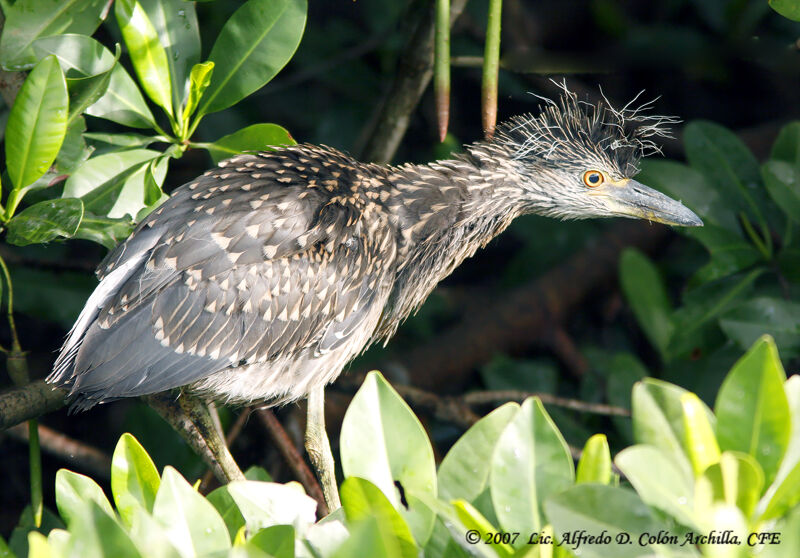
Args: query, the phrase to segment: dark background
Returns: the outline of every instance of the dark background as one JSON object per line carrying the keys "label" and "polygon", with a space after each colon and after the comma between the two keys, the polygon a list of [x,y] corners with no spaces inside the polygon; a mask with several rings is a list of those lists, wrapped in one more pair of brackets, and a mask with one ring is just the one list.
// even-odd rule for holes
{"label": "dark background", "polygon": [[[660,96],[655,110],[684,119],[710,119],[732,128],[762,160],[781,126],[800,115],[800,25],[782,18],[762,0],[572,1],[542,0],[505,0],[498,118],[536,110],[541,102],[533,94],[555,97],[558,91],[548,79],[565,77],[570,88],[591,101],[599,98],[600,88],[613,103],[623,105],[643,89],[645,99]],[[570,306],[561,318],[499,345],[490,356],[442,376],[407,358],[410,350],[446,342],[441,333],[472,318],[477,301],[485,307],[503,299],[511,289],[531,283],[582,249],[590,256],[617,223],[593,221],[564,223],[527,216],[453,274],[431,297],[418,315],[405,324],[386,349],[372,349],[351,366],[351,372],[329,390],[330,437],[336,447],[339,422],[361,372],[377,366],[393,383],[419,385],[434,393],[450,395],[473,389],[511,388],[548,392],[585,401],[623,404],[627,394],[604,381],[603,369],[618,351],[629,351],[644,361],[649,375],[669,378],[709,399],[717,390],[719,379],[733,362],[720,363],[720,373],[704,378],[675,376],[675,372],[661,370],[655,353],[643,337],[615,282],[616,267],[604,270],[602,281],[583,289],[579,304]],[[299,142],[323,143],[357,155],[362,151],[367,125],[390,86],[420,2],[362,0],[352,1],[310,1],[307,30],[294,58],[272,83],[232,109],[206,117],[195,139],[208,142],[253,122],[274,122],[285,126]],[[34,379],[46,376],[64,335],[96,283],[90,271],[104,255],[99,246],[79,241],[25,249],[3,247],[18,262],[12,269],[18,325]],[[62,411],[41,418],[43,424],[110,455],[121,432],[132,431],[153,455],[159,468],[174,463],[189,479],[203,475],[203,467],[159,418],[138,402],[122,400],[73,417]],[[452,70],[450,138],[438,144],[432,90],[426,91],[394,162],[423,162],[445,156],[461,144],[480,140],[480,67],[459,65]],[[7,537],[29,499],[27,445],[16,436],[0,433],[0,534]],[[646,246],[665,277],[671,295],[676,302],[688,276],[708,259],[702,247],[665,230]],[[613,450],[629,442],[624,421],[548,408],[570,444],[580,447],[592,432],[608,432]],[[292,480],[256,419],[247,420],[232,450],[242,466],[263,465],[280,481]],[[471,0],[452,31],[452,56],[481,56],[488,1]],[[205,52],[238,2],[197,3]],[[445,420],[414,406],[433,438],[439,458],[463,429],[458,420]],[[193,151],[174,164],[167,179],[167,191],[193,178],[211,165],[204,151]],[[44,454],[45,504],[53,507],[53,475],[64,466],[95,476],[101,472]],[[301,440],[303,414],[301,405],[290,405],[278,411],[290,434]],[[682,160],[679,125],[675,139],[664,144],[666,157]],[[96,35],[108,45],[118,35],[111,22]],[[626,234],[653,234],[646,223]],[[227,425],[237,417],[237,410],[222,412]],[[584,279],[578,276],[562,285],[568,291]],[[9,339],[4,326],[0,338],[6,347]],[[6,375],[0,375],[0,389],[9,385]],[[469,340],[456,350],[472,351]],[[89,125],[102,130],[102,123],[92,119]]]}

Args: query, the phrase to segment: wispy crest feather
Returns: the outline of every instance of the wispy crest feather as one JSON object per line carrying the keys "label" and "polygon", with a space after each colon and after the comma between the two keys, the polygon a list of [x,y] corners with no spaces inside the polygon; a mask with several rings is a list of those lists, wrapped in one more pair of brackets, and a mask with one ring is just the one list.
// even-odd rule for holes
{"label": "wispy crest feather", "polygon": [[673,138],[670,127],[681,121],[674,116],[656,115],[650,113],[657,98],[637,105],[643,91],[621,108],[615,108],[601,91],[603,100],[595,104],[579,100],[578,95],[568,89],[565,82],[554,82],[564,93],[556,100],[536,95],[547,103],[537,115],[530,114],[513,117],[498,127],[495,142],[512,150],[512,157],[516,159],[538,159],[542,164],[563,169],[585,163],[587,156],[597,158],[615,168],[622,177],[631,177],[639,171],[638,163],[641,158],[662,151],[653,138]]}

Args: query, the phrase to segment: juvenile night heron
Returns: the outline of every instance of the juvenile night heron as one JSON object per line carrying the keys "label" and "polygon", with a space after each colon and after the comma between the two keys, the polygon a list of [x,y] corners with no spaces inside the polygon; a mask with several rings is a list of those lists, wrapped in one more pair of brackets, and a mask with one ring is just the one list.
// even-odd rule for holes
{"label": "juvenile night heron", "polygon": [[499,127],[493,140],[474,143],[453,159],[422,165],[384,166],[361,163],[334,149],[305,145],[236,156],[175,191],[168,201],[142,221],[135,232],[111,253],[99,269],[100,282],[70,332],[48,381],[69,390],[75,408],[82,409],[118,398],[147,395],[183,387],[183,393],[223,402],[280,404],[308,396],[309,417],[306,444],[331,508],[339,506],[329,445],[323,422],[323,390],[351,359],[375,341],[390,338],[401,322],[419,307],[440,280],[506,228],[519,215],[532,213],[565,219],[621,216],[686,226],[701,226],[701,220],[683,205],[631,179],[640,157],[657,148],[651,138],[665,134],[663,117],[645,117],[640,110],[616,110],[606,103],[588,106],[567,90],[558,102],[549,101],[540,114],[516,117]]}

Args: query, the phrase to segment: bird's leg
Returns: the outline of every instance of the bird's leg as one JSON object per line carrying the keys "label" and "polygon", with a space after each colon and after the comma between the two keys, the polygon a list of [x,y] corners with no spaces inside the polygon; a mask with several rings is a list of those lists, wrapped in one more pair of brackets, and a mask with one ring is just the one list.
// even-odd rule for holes
{"label": "bird's leg", "polygon": [[305,447],[322,486],[324,496],[328,509],[332,512],[341,507],[335,475],[334,461],[325,425],[324,404],[324,385],[315,388],[309,393],[307,403],[307,421],[305,439]]}
{"label": "bird's leg", "polygon": [[161,394],[151,395],[146,397],[148,404],[156,410],[187,442],[192,448],[206,463],[220,482],[225,483],[245,478],[229,451],[220,433],[216,427],[204,402],[183,392],[177,400],[169,394]]}

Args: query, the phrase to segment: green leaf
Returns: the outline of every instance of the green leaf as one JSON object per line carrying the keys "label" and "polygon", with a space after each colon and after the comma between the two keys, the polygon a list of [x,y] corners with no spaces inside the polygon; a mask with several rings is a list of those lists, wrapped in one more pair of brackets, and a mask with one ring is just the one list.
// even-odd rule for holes
{"label": "green leaf", "polygon": [[[458,500],[453,503],[456,514],[463,526],[472,531],[477,531],[479,534],[479,541],[491,540],[498,531],[483,515],[468,502],[464,500]],[[488,545],[498,557],[502,558],[511,557],[514,553],[513,549],[509,544],[501,542],[495,544],[493,540]],[[519,542],[519,538],[515,542]]]}
{"label": "green leaf", "polygon": [[726,313],[719,320],[721,328],[729,338],[737,343],[743,350],[751,346],[764,334],[772,336],[786,358],[791,358],[800,354],[800,304],[778,298],[759,297],[749,299]]}
{"label": "green leaf", "polygon": [[[29,549],[28,558],[50,558],[55,555],[49,545],[47,538],[43,534],[36,531],[32,531],[28,533],[28,545]],[[0,557],[8,557],[15,558],[9,549],[5,545],[5,543],[0,540]]]}
{"label": "green leaf", "polygon": [[119,439],[112,458],[111,481],[112,494],[123,523],[130,526],[136,509],[141,508],[151,513],[160,483],[160,478],[157,470],[152,460],[138,441],[130,433],[125,433]]}
{"label": "green leaf", "polygon": [[63,34],[39,38],[32,45],[33,54],[31,64],[49,55],[55,55],[67,79],[90,77],[105,73],[113,67],[116,61],[114,55],[98,41],[86,35],[70,34]]}
{"label": "green leaf", "polygon": [[793,508],[790,514],[775,524],[774,531],[779,533],[780,544],[766,544],[758,558],[784,558],[788,556],[796,556],[800,555],[800,506]]}
{"label": "green leaf", "polygon": [[212,143],[205,146],[216,165],[222,160],[247,151],[263,151],[275,146],[295,145],[296,143],[287,130],[280,126],[275,124],[262,123],[252,125],[225,136]]}
{"label": "green leaf", "polygon": [[214,67],[214,63],[210,61],[196,64],[191,68],[189,91],[183,116],[184,131],[185,135],[188,135],[189,124],[191,117],[198,106],[203,95],[210,83]]}
{"label": "green leaf", "polygon": [[[345,415],[341,430],[340,444],[341,464],[345,477],[359,477],[370,481],[379,488],[408,523],[416,541],[422,546],[430,535],[435,516],[428,508],[416,499],[413,493],[426,493],[435,495],[437,490],[435,461],[430,443],[424,429],[410,408],[378,372],[370,372],[353,399]],[[405,490],[408,508],[402,504],[395,482],[399,482]]]}
{"label": "green leaf", "polygon": [[761,167],[763,179],[768,193],[779,207],[796,223],[800,223],[800,163],[790,163],[777,160],[770,160]]}
{"label": "green leaf", "polygon": [[[66,174],[71,174],[91,156],[95,148],[86,144],[83,134],[85,133],[86,128],[85,117],[79,116],[72,121],[67,130],[66,136],[55,162],[55,171],[61,175]],[[28,191],[35,189],[33,186],[27,187]],[[48,177],[49,173],[46,173],[43,178]],[[46,182],[49,186],[50,181]]]}
{"label": "green leaf", "polygon": [[285,525],[276,525],[260,530],[247,540],[246,547],[259,550],[274,558],[295,558],[295,535],[294,530],[291,526]]}
{"label": "green leaf", "polygon": [[[667,531],[666,525],[660,525],[655,519],[649,509],[636,494],[627,489],[595,484],[580,484],[549,497],[544,503],[544,507],[556,533],[576,533],[583,532],[599,536],[604,533],[611,538],[607,544],[581,544],[579,548],[581,557],[595,558],[606,558],[610,556],[617,558],[640,557],[643,549],[635,543],[643,532],[654,534],[661,530]],[[648,550],[661,554],[663,545],[649,545]],[[620,534],[624,540],[625,533],[630,537],[630,544],[620,544]],[[574,552],[575,546],[564,541],[561,543]]]}
{"label": "green leaf", "polygon": [[228,484],[227,488],[230,495],[236,503],[246,523],[247,531],[252,532],[275,525],[292,525],[301,537],[311,524],[315,522],[316,501],[306,495],[301,485],[295,482],[284,484],[256,481],[237,481]]}
{"label": "green leaf", "polygon": [[167,529],[152,517],[148,511],[141,507],[134,507],[132,511],[132,519],[129,531],[130,536],[139,551],[144,558],[182,558],[181,554],[171,540]]}
{"label": "green leaf", "polygon": [[158,136],[146,136],[135,133],[94,133],[88,132],[83,135],[84,139],[88,140],[93,143],[98,143],[121,147],[146,147],[155,142],[163,140]]}
{"label": "green leaf", "polygon": [[230,547],[230,539],[224,522],[211,503],[197,493],[179,473],[171,467],[167,466],[164,471],[159,488],[154,501],[152,516],[165,530],[171,542],[182,556],[203,555],[227,551]]}
{"label": "green leaf", "polygon": [[173,115],[171,90],[172,85],[166,51],[159,41],[159,37],[153,24],[141,4],[136,0],[118,0],[115,4],[115,13],[117,21],[130,54],[133,65],[140,82],[148,96],[157,104],[163,108],[168,115]]}
{"label": "green leaf", "polygon": [[586,443],[577,466],[576,475],[576,483],[591,483],[610,484],[612,479],[611,459],[609,447],[607,439],[604,434],[594,434]]}
{"label": "green leaf", "polygon": [[77,118],[81,118],[84,112],[105,94],[109,85],[114,65],[117,61],[121,52],[118,44],[117,49],[112,65],[108,67],[105,71],[98,74],[87,77],[67,79],[67,83],[69,95],[69,109],[68,126],[72,124]]}
{"label": "green leaf", "polygon": [[713,503],[719,501],[738,508],[746,518],[751,516],[759,499],[764,483],[764,476],[760,466],[750,455],[734,452],[723,452],[718,462],[710,466],[704,472],[699,482],[696,492],[698,501],[705,498],[707,502],[699,502],[695,504],[698,512],[702,515],[707,515],[711,508]]}
{"label": "green leaf", "polygon": [[[82,197],[87,210],[112,217],[121,217],[128,213],[135,215],[144,205],[144,164],[161,155],[161,152],[145,149],[135,149],[109,153],[92,158],[67,179],[63,192],[63,197]],[[120,200],[121,190],[127,186],[124,196]],[[133,177],[138,172],[139,176]]]}
{"label": "green leaf", "polygon": [[789,442],[791,426],[790,410],[783,384],[786,378],[774,341],[768,336],[764,336],[735,364],[720,388],[715,405],[717,420],[717,435],[722,451],[739,451],[753,456],[763,469],[767,484],[772,483]]}
{"label": "green leaf", "polygon": [[634,445],[623,450],[615,457],[615,462],[644,502],[669,514],[682,524],[691,527],[696,527],[693,502],[694,480],[681,463],[675,460],[673,455],[659,448],[649,445]]}
{"label": "green leaf", "polygon": [[17,70],[24,69],[24,64],[30,60],[30,47],[37,38],[67,33],[91,36],[101,22],[108,0],[64,0],[54,3],[50,0],[19,0],[3,10],[6,20],[0,42],[0,63],[6,70]]}
{"label": "green leaf", "polygon": [[[492,502],[501,527],[511,532],[537,531],[547,523],[542,516],[542,504],[549,495],[557,493],[574,483],[573,463],[566,443],[555,425],[537,398],[529,398],[522,405],[520,410],[504,430],[491,457],[490,485]],[[525,542],[518,540],[516,546]]]}
{"label": "green leaf", "polygon": [[19,246],[48,242],[58,237],[69,238],[74,237],[83,217],[83,202],[75,197],[42,201],[29,207],[18,214],[8,222],[8,229],[7,242]]}
{"label": "green leaf", "polygon": [[684,447],[696,477],[712,465],[718,463],[720,458],[720,450],[714,432],[712,424],[708,417],[707,408],[703,402],[693,393],[685,393],[680,396],[680,401],[683,411]]}
{"label": "green leaf", "polygon": [[690,462],[684,448],[685,430],[681,398],[687,391],[673,384],[650,378],[648,378],[634,385],[632,400],[632,411],[634,438],[637,443],[651,445],[664,451],[677,465],[687,477],[692,478]]}
{"label": "green leaf", "polygon": [[800,4],[795,0],[768,0],[769,5],[777,12],[783,16],[794,21],[800,21]]}
{"label": "green leaf", "polygon": [[[766,520],[784,515],[800,502],[800,436],[793,434],[773,483],[767,490],[758,507],[763,510],[762,519]],[[800,433],[800,375],[793,375],[785,382],[784,386],[790,409],[792,422],[791,433]]]}
{"label": "green leaf", "polygon": [[629,248],[623,251],[620,260],[620,281],[622,289],[640,325],[651,343],[664,358],[666,354],[666,349],[674,328],[671,318],[672,309],[661,274],[649,258],[638,250]]}
{"label": "green leaf", "polygon": [[773,145],[770,155],[771,159],[788,163],[794,165],[800,165],[800,121],[796,121],[788,124],[781,129]]}
{"label": "green leaf", "polygon": [[232,541],[241,528],[245,526],[245,520],[235,501],[228,491],[228,486],[226,485],[218,488],[213,491],[207,496],[207,500],[213,505],[222,518],[225,524],[231,540]]}
{"label": "green leaf", "polygon": [[15,188],[21,188],[32,183],[46,172],[57,156],[67,131],[68,101],[65,77],[54,56],[48,56],[36,65],[24,83],[11,109],[6,129],[5,148],[9,176]]}
{"label": "green leaf", "polygon": [[738,137],[729,130],[715,123],[707,121],[692,121],[684,128],[684,140],[687,158],[691,166],[702,172],[705,176],[722,195],[722,200],[725,205],[738,212],[745,211],[756,217],[763,218],[759,202],[763,202],[763,196],[758,194],[761,190],[759,166],[755,157]]}
{"label": "green leaf", "polygon": [[56,495],[56,502],[60,515],[69,527],[73,528],[75,523],[80,521],[87,503],[93,502],[110,517],[116,517],[113,510],[101,487],[90,478],[65,469],[61,469],[57,472],[55,485]]}
{"label": "green leaf", "polygon": [[233,105],[263,86],[273,78],[291,58],[298,46],[305,27],[307,4],[306,0],[249,0],[237,10],[225,24],[213,46],[209,58],[215,65],[215,71],[210,85],[201,103],[199,110],[200,115],[218,111]]}
{"label": "green leaf", "polygon": [[199,30],[195,8],[193,3],[188,3],[182,0],[140,0],[143,10],[149,17],[154,27],[160,43],[164,47],[172,88],[172,105],[178,110],[187,94],[190,69],[199,62],[201,46]]}
{"label": "green leaf", "polygon": [[105,119],[124,125],[137,128],[156,128],[155,120],[138,87],[122,65],[116,64],[112,70],[110,80],[105,94],[86,110],[86,114]]}
{"label": "green leaf", "polygon": [[485,457],[492,455],[503,431],[512,419],[516,416],[521,408],[515,403],[506,403],[485,416],[468,429],[452,447],[443,460],[438,471],[438,497],[446,502],[456,499],[463,499],[473,504],[480,494],[489,487],[489,477],[491,461]]}
{"label": "green leaf", "polygon": [[108,249],[112,249],[122,240],[128,237],[134,228],[133,220],[129,219],[112,219],[98,216],[85,211],[80,227],[73,237],[92,241],[102,245]]}
{"label": "green leaf", "polygon": [[685,296],[682,307],[677,310],[673,316],[673,320],[675,324],[675,332],[669,344],[668,351],[673,357],[687,355],[696,348],[703,348],[703,333],[717,323],[717,319],[753,290],[753,282],[766,270],[757,267],[746,274],[741,274],[703,285],[693,290]]}
{"label": "green leaf", "polygon": [[749,241],[743,240],[740,236],[729,231],[712,225],[706,225],[693,236],[704,245],[711,257],[710,261],[693,276],[690,282],[694,285],[698,285],[719,279],[747,269],[764,258],[757,248]]}
{"label": "green leaf", "polygon": [[94,556],[99,557],[112,556],[116,558],[137,558],[141,557],[131,539],[113,515],[109,515],[104,506],[97,504],[94,500],[81,503],[73,520],[69,525],[70,535],[65,556]]}
{"label": "green leaf", "polygon": [[403,518],[392,505],[380,489],[365,479],[354,477],[348,477],[341,486],[341,499],[348,521],[355,523],[373,517],[377,522],[383,544],[392,547],[386,554],[402,557],[416,558],[418,554],[417,548],[408,525]]}

